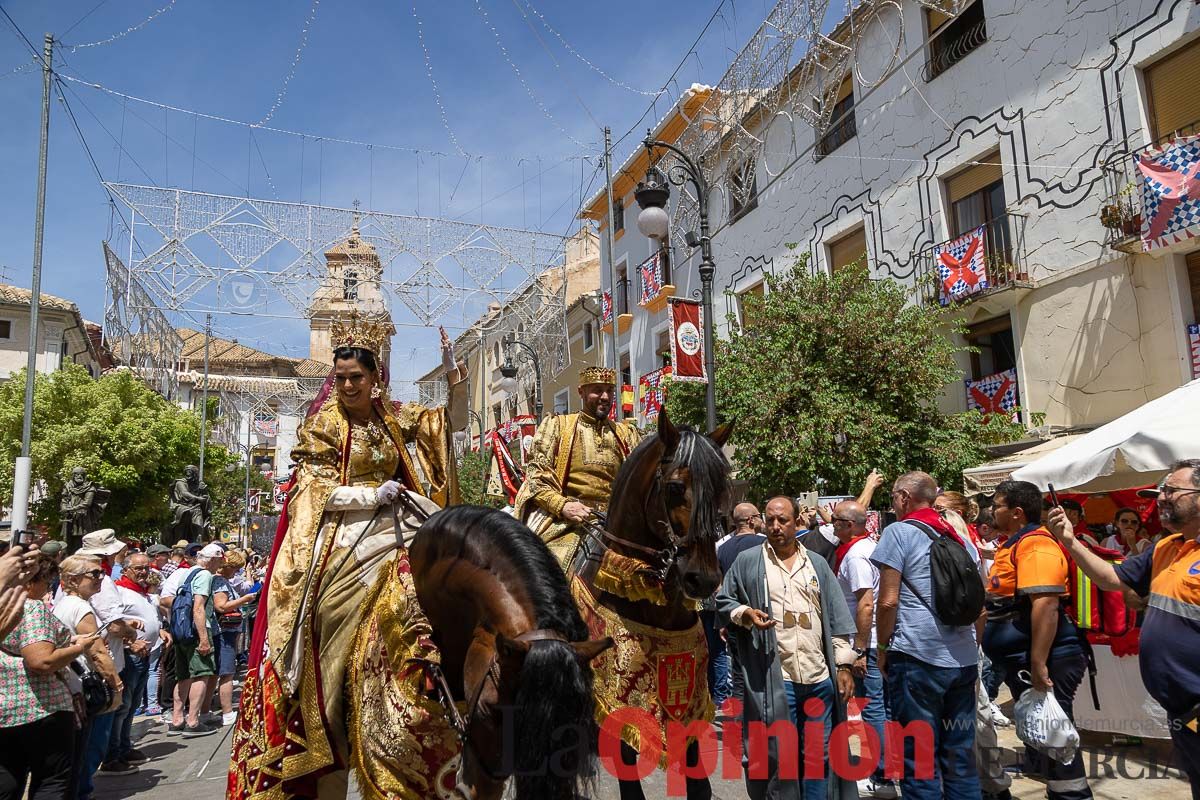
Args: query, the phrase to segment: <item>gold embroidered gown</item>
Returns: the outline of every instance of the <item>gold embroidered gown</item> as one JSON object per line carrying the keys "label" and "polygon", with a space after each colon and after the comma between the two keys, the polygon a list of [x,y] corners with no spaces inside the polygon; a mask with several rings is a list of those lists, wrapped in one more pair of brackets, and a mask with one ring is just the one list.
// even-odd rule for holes
{"label": "gold embroidered gown", "polygon": [[562,518],[562,508],[569,500],[576,500],[600,511],[606,510],[612,491],[612,483],[621,464],[640,439],[639,431],[627,422],[602,421],[584,412],[549,417],[541,423],[534,438],[527,477],[516,498],[515,507],[517,518],[522,520],[546,542],[565,570],[579,542],[578,527]]}
{"label": "gold embroidered gown", "polygon": [[[439,658],[413,590],[405,543],[420,523],[376,504],[376,488],[394,478],[429,512],[458,499],[446,411],[408,404],[364,426],[353,425],[333,398],[302,425],[292,457],[298,466],[285,511],[286,531],[277,542],[234,737],[227,794],[230,800],[343,797],[350,766],[378,790],[364,786],[364,797],[433,798],[438,771],[454,755],[457,745],[436,704],[421,696],[425,678],[417,662]],[[404,722],[425,739],[403,738],[406,730],[391,731],[362,748],[362,733],[391,718],[385,705],[399,703],[410,715]],[[418,458],[412,459],[404,444],[414,441]],[[381,613],[379,598],[389,600]]]}

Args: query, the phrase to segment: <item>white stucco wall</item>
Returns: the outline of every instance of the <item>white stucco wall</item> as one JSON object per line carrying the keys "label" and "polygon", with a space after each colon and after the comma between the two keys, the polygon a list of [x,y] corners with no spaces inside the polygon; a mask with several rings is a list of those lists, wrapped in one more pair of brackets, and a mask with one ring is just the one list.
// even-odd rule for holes
{"label": "white stucco wall", "polygon": [[[1107,247],[1098,215],[1108,193],[1100,163],[1148,143],[1145,102],[1139,69],[1200,32],[1200,7],[1190,0],[1087,0],[1071,4],[984,0],[989,40],[929,83],[922,78],[924,22],[920,6],[903,2],[904,66],[873,89],[854,84],[857,136],[820,161],[804,154],[791,169],[784,166],[817,139],[811,127],[778,116],[766,132],[766,154],[758,163],[759,206],[729,226],[722,186],[714,192],[715,314],[720,334],[734,303],[722,293],[740,291],[790,263],[789,242],[810,255],[813,269],[827,269],[827,244],[861,223],[865,229],[871,275],[912,282],[919,252],[950,237],[943,178],[970,162],[999,148],[1009,211],[1023,228],[1025,264],[1034,288],[962,307],[967,322],[1011,314],[1023,406],[1057,425],[1102,423],[1180,385],[1188,378],[1184,329],[1193,316],[1180,254],[1130,256]],[[618,351],[631,351],[634,378],[657,367],[654,341],[666,317],[635,308],[631,330],[618,340]],[[897,30],[896,19],[869,22],[858,49],[860,75],[880,75],[888,69]],[[630,274],[651,251],[651,244],[636,231],[636,206],[629,196],[626,231],[614,248],[616,262],[628,261]],[[674,282],[681,297],[699,289],[695,252],[689,265],[679,264],[688,253],[675,250]],[[960,384],[946,388],[946,409],[966,408]]]}

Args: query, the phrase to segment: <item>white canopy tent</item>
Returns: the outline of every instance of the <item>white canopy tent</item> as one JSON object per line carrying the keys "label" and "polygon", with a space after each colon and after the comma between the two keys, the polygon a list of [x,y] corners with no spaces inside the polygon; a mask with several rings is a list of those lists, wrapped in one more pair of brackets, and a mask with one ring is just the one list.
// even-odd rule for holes
{"label": "white canopy tent", "polygon": [[1101,492],[1154,483],[1163,477],[1172,462],[1179,459],[1200,457],[1200,378],[1154,400],[1042,457],[1015,470],[1011,478],[1032,482],[1044,490],[1051,483],[1058,490],[1071,490],[1081,492]]}

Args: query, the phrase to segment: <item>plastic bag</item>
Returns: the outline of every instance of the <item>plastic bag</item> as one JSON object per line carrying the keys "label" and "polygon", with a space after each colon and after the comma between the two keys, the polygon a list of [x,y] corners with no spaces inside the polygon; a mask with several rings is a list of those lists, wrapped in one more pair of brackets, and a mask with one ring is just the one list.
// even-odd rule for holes
{"label": "plastic bag", "polygon": [[1029,688],[1015,701],[1014,710],[1016,733],[1023,743],[1044,753],[1049,757],[1065,765],[1070,764],[1074,759],[1080,740],[1077,730],[1053,694],[1039,691]]}

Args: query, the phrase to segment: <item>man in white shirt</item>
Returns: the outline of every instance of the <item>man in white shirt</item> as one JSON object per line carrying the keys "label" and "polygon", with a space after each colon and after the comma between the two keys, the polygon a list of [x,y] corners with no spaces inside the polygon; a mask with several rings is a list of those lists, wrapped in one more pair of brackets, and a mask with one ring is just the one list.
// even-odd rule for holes
{"label": "man in white shirt", "polygon": [[879,571],[870,560],[876,544],[868,535],[866,510],[856,501],[845,501],[834,507],[832,523],[839,542],[832,565],[856,628],[853,645],[856,657],[852,670],[855,681],[855,696],[867,700],[860,713],[863,722],[870,725],[878,733],[880,746],[878,768],[872,776],[858,783],[860,797],[896,798],[898,794],[895,784],[884,776],[884,725],[886,718],[882,678],[877,665],[877,640],[874,622],[875,595],[878,590]]}
{"label": "man in white shirt", "polygon": [[161,626],[157,607],[149,599],[146,582],[150,569],[150,558],[144,554],[135,554],[128,558],[122,576],[115,581],[115,588],[126,618],[138,620],[137,640],[127,651],[121,677],[125,689],[121,708],[113,715],[112,730],[105,759],[99,770],[104,774],[124,774],[130,767],[145,763],[148,759],[143,753],[132,746],[131,729],[134,713],[141,703],[141,697],[148,681],[150,652],[159,638]]}

